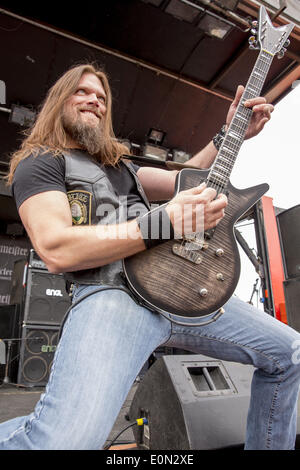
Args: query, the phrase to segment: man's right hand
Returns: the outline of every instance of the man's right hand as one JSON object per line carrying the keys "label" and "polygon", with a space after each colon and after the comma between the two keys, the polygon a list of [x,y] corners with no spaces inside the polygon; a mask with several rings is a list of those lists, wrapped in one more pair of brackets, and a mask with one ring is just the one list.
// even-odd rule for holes
{"label": "man's right hand", "polygon": [[227,198],[224,194],[220,194],[216,199],[216,191],[212,188],[206,187],[205,182],[200,185],[190,189],[181,191],[167,204],[165,208],[168,214],[174,229],[175,234],[179,236],[202,232],[208,229],[215,227],[224,216],[226,207],[228,203]]}

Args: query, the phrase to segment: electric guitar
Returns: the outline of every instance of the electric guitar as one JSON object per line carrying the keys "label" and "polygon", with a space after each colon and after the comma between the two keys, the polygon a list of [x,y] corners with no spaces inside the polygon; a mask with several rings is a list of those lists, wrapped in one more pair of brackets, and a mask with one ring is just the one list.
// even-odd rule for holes
{"label": "electric guitar", "polygon": [[274,56],[283,55],[289,43],[288,37],[294,26],[290,24],[274,28],[263,5],[260,9],[258,22],[252,22],[258,27],[254,35],[249,38],[250,48],[259,49],[259,54],[240,101],[212,167],[208,170],[185,168],[181,170],[177,178],[175,193],[197,186],[204,181],[218,193],[226,193],[228,201],[224,217],[214,229],[207,231],[201,239],[196,234],[193,240],[190,236],[168,241],[150,249],[124,259],[123,264],[124,272],[129,288],[141,303],[153,310],[187,318],[201,318],[221,309],[234,292],[240,276],[240,257],[234,233],[234,225],[238,219],[254,205],[270,187],[266,183],[245,189],[237,189],[230,182],[230,176],[252,115],[252,110],[242,105],[246,100],[259,96]]}

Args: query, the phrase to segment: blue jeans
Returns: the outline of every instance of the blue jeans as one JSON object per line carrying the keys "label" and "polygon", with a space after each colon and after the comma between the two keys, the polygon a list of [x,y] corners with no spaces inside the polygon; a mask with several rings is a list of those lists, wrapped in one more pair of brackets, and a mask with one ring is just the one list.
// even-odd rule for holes
{"label": "blue jeans", "polygon": [[[204,326],[177,326],[164,317],[138,305],[128,294],[120,290],[109,290],[92,294],[73,308],[68,316],[59,345],[56,352],[49,382],[34,411],[29,416],[16,418],[0,424],[0,450],[27,449],[102,449],[123,403],[138,373],[154,349],[163,344],[167,346],[181,348],[223,360],[251,364],[257,367],[253,377],[245,449],[293,449],[295,444],[297,403],[300,374],[300,368],[295,351],[295,344],[299,345],[300,335],[294,330],[265,313],[233,297],[225,306],[225,312],[217,321]],[[75,292],[74,300],[97,289],[97,286],[78,286]]]}

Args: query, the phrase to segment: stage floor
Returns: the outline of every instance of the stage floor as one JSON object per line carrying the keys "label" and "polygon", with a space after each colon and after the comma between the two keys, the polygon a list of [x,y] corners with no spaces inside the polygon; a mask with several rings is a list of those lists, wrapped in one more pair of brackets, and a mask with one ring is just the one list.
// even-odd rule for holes
{"label": "stage floor", "polygon": [[[1,383],[0,386],[0,423],[19,416],[24,416],[29,414],[33,411],[35,406],[38,401],[40,396],[44,391],[44,387],[36,387],[28,388]],[[106,443],[107,446],[130,422],[125,418],[129,411],[132,400],[139,383],[135,382],[128,395],[121,409]],[[135,450],[136,446],[132,429],[130,428],[123,433],[111,447],[111,450]]]}

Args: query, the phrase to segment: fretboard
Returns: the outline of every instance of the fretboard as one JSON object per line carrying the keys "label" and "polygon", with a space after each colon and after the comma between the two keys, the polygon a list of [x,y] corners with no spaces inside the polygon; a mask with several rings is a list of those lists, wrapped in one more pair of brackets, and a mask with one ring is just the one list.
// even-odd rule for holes
{"label": "fretboard", "polygon": [[235,162],[246,133],[252,114],[252,109],[246,108],[243,104],[246,100],[260,96],[261,91],[273,59],[273,55],[263,50],[260,52],[253,69],[233,118],[226,133],[226,135],[213,165],[212,166],[207,179],[207,185],[216,189],[218,193],[224,191],[227,185]]}

